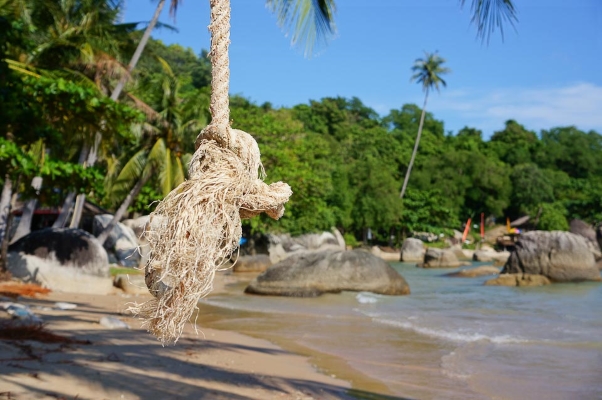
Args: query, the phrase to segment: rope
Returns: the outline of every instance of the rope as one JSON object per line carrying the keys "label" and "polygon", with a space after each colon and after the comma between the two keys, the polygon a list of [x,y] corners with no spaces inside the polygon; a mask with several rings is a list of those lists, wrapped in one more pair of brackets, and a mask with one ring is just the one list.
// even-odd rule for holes
{"label": "rope", "polygon": [[151,214],[150,229],[144,234],[149,244],[149,256],[145,269],[145,282],[154,299],[141,304],[134,304],[128,309],[143,319],[143,325],[164,344],[176,342],[196,309],[198,300],[211,290],[216,271],[222,269],[236,251],[242,234],[241,220],[265,213],[276,220],[283,215],[284,205],[292,194],[289,184],[278,182],[267,185],[263,180],[264,174],[258,144],[249,133],[229,127],[229,61],[228,56],[230,21],[230,0],[210,0],[211,10],[211,39],[210,54],[212,67],[211,122],[197,137],[195,153],[189,165],[189,178],[162,200]]}
{"label": "rope", "polygon": [[210,107],[211,121],[210,125],[205,128],[197,138],[195,146],[198,149],[203,139],[214,140],[221,146],[226,148],[230,147],[230,140],[229,129],[230,124],[229,117],[229,80],[230,76],[228,51],[230,42],[230,0],[210,0],[211,14],[211,21],[208,27],[211,34],[211,40],[209,56],[211,60],[212,70],[211,92]]}

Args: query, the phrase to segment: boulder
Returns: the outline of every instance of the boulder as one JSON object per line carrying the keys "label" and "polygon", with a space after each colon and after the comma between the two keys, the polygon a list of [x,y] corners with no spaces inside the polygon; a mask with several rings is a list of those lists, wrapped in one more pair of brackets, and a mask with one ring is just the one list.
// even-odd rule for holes
{"label": "boulder", "polygon": [[139,239],[143,237],[143,235],[150,226],[150,215],[146,215],[133,219],[127,219],[122,221],[121,224],[131,229],[134,233],[135,237]]}
{"label": "boulder", "polygon": [[392,262],[396,262],[400,260],[399,252],[397,251],[394,252],[390,251],[383,250],[381,247],[377,246],[373,246],[370,250],[371,254],[372,254],[386,261]]}
{"label": "boulder", "polygon": [[[136,267],[140,265],[141,256],[137,249],[139,245],[137,236],[132,229],[121,223],[116,223],[109,236],[105,242],[104,246],[108,253],[109,257],[113,256],[118,264],[125,267]],[[94,235],[98,236],[102,231],[109,224],[113,216],[108,214],[94,216],[93,231]]]}
{"label": "boulder", "polygon": [[82,230],[76,229],[66,229],[48,228],[41,230],[35,231],[23,237],[9,247],[8,260],[8,267],[13,276],[27,282],[36,283],[55,291],[76,293],[107,294],[113,292],[107,253],[94,236]]}
{"label": "boulder", "polygon": [[533,231],[521,235],[514,249],[504,267],[501,273],[520,273],[538,275],[543,275],[554,282],[568,282],[589,280],[600,281],[600,271],[596,268],[594,257],[584,237],[569,232],[557,231]]}
{"label": "boulder", "polygon": [[486,281],[485,284],[487,286],[512,286],[510,287],[519,286],[541,286],[551,284],[551,281],[546,277],[542,275],[525,274],[519,273],[514,274],[501,274],[497,277],[493,279]]}
{"label": "boulder", "polygon": [[596,230],[589,224],[581,220],[573,219],[570,223],[570,227],[569,231],[577,235],[584,237],[586,241],[596,260],[602,260],[602,248],[598,243]]}
{"label": "boulder", "polygon": [[335,228],[332,232],[323,232],[319,234],[307,234],[291,238],[290,234],[276,235],[268,235],[269,243],[268,250],[271,262],[275,264],[294,254],[309,251],[334,250],[345,250],[346,246],[342,236]]}
{"label": "boulder", "polygon": [[597,243],[596,235],[596,231],[591,225],[584,221],[577,219],[573,219],[570,223],[569,232],[583,237],[589,241]]}
{"label": "boulder", "polygon": [[423,261],[424,257],[425,251],[424,243],[420,240],[415,238],[408,238],[404,240],[401,250],[400,260],[403,262],[419,262]]}
{"label": "boulder", "polygon": [[144,277],[144,274],[140,273],[141,274],[119,274],[115,276],[113,283],[115,287],[122,289],[125,293],[129,294],[140,295],[149,295],[149,290],[146,285]]}
{"label": "boulder", "polygon": [[268,267],[272,265],[271,261],[269,256],[265,254],[257,254],[259,255],[240,256],[236,261],[233,266],[233,272],[241,273],[252,272],[261,272],[265,271]]}
{"label": "boulder", "polygon": [[458,260],[469,260],[473,259],[468,255],[472,255],[472,251],[470,252],[466,252],[462,249],[460,245],[453,245],[448,248],[448,249],[453,252]]}
{"label": "boulder", "polygon": [[479,266],[479,267],[463,269],[462,270],[447,274],[444,276],[455,277],[461,277],[470,278],[484,276],[492,275],[496,275],[500,273],[500,268],[492,266]]}
{"label": "boulder", "polygon": [[482,249],[474,251],[473,256],[473,261],[486,262],[493,262],[498,265],[504,265],[510,256],[510,252],[504,251],[498,252],[490,248],[488,249]]}
{"label": "boulder", "polygon": [[461,266],[470,265],[469,263],[459,261],[455,254],[452,250],[448,249],[428,248],[425,254],[423,263],[418,264],[419,267],[426,268],[456,268]]}
{"label": "boulder", "polygon": [[271,266],[250,283],[244,292],[254,294],[305,297],[317,296],[326,293],[337,293],[343,291],[364,291],[387,295],[404,295],[410,293],[409,286],[403,277],[398,273],[385,261],[367,252],[359,250],[325,250],[317,252],[307,252],[295,254],[280,262]]}
{"label": "boulder", "polygon": [[429,232],[413,232],[412,235],[413,238],[420,240],[423,242],[427,242],[429,243],[434,242],[439,240],[439,236],[436,234]]}

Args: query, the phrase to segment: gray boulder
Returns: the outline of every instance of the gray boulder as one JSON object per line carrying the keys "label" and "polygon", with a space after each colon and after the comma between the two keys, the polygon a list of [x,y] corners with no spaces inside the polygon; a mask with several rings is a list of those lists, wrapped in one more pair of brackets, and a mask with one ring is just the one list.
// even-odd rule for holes
{"label": "gray boulder", "polygon": [[[138,250],[138,239],[132,229],[121,223],[116,223],[109,236],[105,242],[104,246],[108,253],[110,258],[112,255],[118,264],[125,267],[136,267],[140,265],[141,256]],[[93,231],[95,236],[98,236],[110,222],[114,216],[108,214],[94,216]]]}
{"label": "gray boulder", "polygon": [[555,231],[533,231],[522,234],[501,273],[511,273],[542,275],[554,282],[568,282],[589,280],[600,281],[600,271],[596,268],[594,257],[584,237],[569,232]]}
{"label": "gray boulder", "polygon": [[150,226],[150,215],[145,215],[140,217],[132,219],[125,219],[120,223],[132,230],[136,238],[140,239]]}
{"label": "gray boulder", "polygon": [[307,234],[291,238],[290,234],[276,235],[268,235],[269,244],[268,249],[271,262],[275,264],[294,254],[310,251],[335,250],[345,250],[346,246],[343,238],[339,231],[333,228],[333,232],[324,232],[317,234]]}
{"label": "gray boulder", "polygon": [[596,230],[589,224],[581,220],[575,219],[570,222],[570,232],[580,236],[584,237],[588,246],[592,252],[596,260],[602,260],[602,248],[598,243]]}
{"label": "gray boulder", "polygon": [[498,265],[504,265],[507,261],[511,252],[505,251],[498,252],[490,248],[483,249],[477,250],[473,253],[473,260],[481,262],[492,262]]}
{"label": "gray boulder", "polygon": [[452,250],[448,249],[428,248],[425,254],[423,263],[417,265],[420,267],[425,268],[456,268],[462,266],[469,265],[469,263],[459,261],[455,254]]}
{"label": "gray boulder", "polygon": [[400,259],[399,251],[390,251],[389,252],[387,248],[382,248],[378,246],[372,246],[370,250],[370,253],[386,261],[395,262],[399,261]]}
{"label": "gray boulder", "polygon": [[20,239],[9,247],[8,260],[8,267],[13,276],[27,282],[36,283],[55,291],[78,293],[105,294],[112,292],[112,282],[110,278],[108,258],[107,253],[94,236],[82,230],[76,229],[63,229],[50,228],[32,232]]}
{"label": "gray boulder", "polygon": [[403,262],[419,262],[423,261],[425,252],[424,244],[421,240],[414,238],[408,238],[404,240],[401,250],[400,260]]}
{"label": "gray boulder", "polygon": [[342,250],[325,250],[317,252],[308,252],[295,254],[269,268],[250,283],[244,292],[254,294],[305,297],[311,297],[320,295],[324,293],[337,293],[343,291],[364,291],[387,295],[403,295],[411,293],[409,287],[404,278],[400,275],[385,261],[367,252],[359,250],[346,251]]}
{"label": "gray boulder", "polygon": [[596,227],[596,241],[598,242],[598,246],[600,249],[601,252],[602,250],[602,222],[597,225]]}
{"label": "gray boulder", "polygon": [[239,257],[234,264],[233,268],[233,272],[241,273],[254,272],[261,272],[265,271],[268,267],[272,265],[271,261],[269,256],[265,254],[257,254],[259,255],[241,256]]}

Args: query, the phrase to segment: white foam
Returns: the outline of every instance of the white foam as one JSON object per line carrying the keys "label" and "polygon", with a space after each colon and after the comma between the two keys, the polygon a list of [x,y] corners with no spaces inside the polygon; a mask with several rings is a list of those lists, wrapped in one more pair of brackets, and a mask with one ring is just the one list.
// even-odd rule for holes
{"label": "white foam", "polygon": [[377,296],[370,293],[364,292],[360,292],[360,293],[356,295],[356,299],[359,303],[364,304],[373,304],[378,302],[379,300]]}
{"label": "white foam", "polygon": [[398,321],[393,321],[381,318],[374,318],[373,321],[380,323],[398,327],[409,330],[432,337],[451,341],[455,342],[466,343],[481,341],[483,340],[498,344],[508,344],[525,343],[529,341],[519,337],[505,335],[489,336],[489,335],[478,333],[464,333],[431,328],[418,326],[410,322]]}

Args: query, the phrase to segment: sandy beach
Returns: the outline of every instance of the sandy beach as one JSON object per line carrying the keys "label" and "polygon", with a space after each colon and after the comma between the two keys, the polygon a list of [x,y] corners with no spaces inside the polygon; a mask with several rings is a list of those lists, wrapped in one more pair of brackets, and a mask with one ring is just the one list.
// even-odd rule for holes
{"label": "sandy beach", "polygon": [[[106,296],[59,293],[54,292],[46,295],[19,298],[19,303],[29,305],[34,313],[43,319],[47,330],[70,339],[62,343],[43,343],[33,340],[0,340],[0,398],[21,399],[59,398],[64,399],[291,399],[338,399],[353,398],[347,393],[350,383],[318,372],[306,358],[281,349],[267,341],[235,333],[204,328],[197,334],[190,325],[176,346],[163,347],[145,331],[139,328],[140,322],[124,312],[127,302],[140,301],[144,297],[134,297],[117,292]],[[115,317],[129,325],[130,329],[109,329],[98,323],[105,316]],[[56,302],[74,303],[77,308],[65,310],[56,309]],[[6,321],[8,314],[0,311],[0,316]]]}

